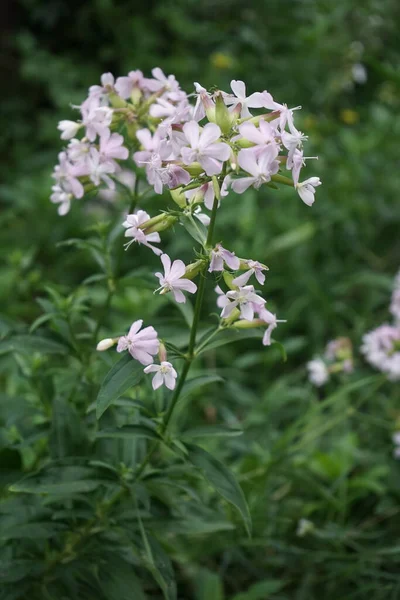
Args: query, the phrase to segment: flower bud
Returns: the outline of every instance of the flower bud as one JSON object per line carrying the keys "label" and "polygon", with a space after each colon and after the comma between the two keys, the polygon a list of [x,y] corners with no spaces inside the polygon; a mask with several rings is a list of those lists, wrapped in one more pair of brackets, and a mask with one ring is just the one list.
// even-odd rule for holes
{"label": "flower bud", "polygon": [[231,115],[223,99],[221,92],[218,92],[215,99],[215,121],[216,123],[224,134],[228,134],[231,129],[232,124],[231,121]]}
{"label": "flower bud", "polygon": [[205,261],[202,259],[200,259],[188,265],[187,265],[184,277],[188,279],[192,279],[196,276],[197,276],[200,271],[202,271],[205,265]]}
{"label": "flower bud", "polygon": [[253,319],[252,321],[242,320],[240,320],[235,323],[235,327],[241,329],[249,329],[258,327],[263,326],[265,327],[265,323],[266,322],[261,319]]}
{"label": "flower bud", "polygon": [[286,185],[293,187],[294,187],[294,183],[293,182],[290,178],[277,174],[278,175],[272,175],[271,178],[272,182],[280,183]]}
{"label": "flower bud", "polygon": [[216,122],[216,110],[214,102],[212,100],[207,93],[200,93],[200,98],[204,107],[206,114],[207,117],[210,122]]}
{"label": "flower bud", "polygon": [[178,219],[179,218],[172,215],[163,214],[163,219],[152,225],[148,226],[151,220],[151,219],[140,226],[140,227],[144,232],[147,235],[151,233],[156,232],[164,231],[168,229],[173,226]]}
{"label": "flower bud", "polygon": [[189,165],[185,165],[185,170],[193,177],[197,177],[203,173],[204,172],[204,168],[198,162],[194,162]]}
{"label": "flower bud", "polygon": [[160,363],[167,361],[167,353],[166,348],[164,344],[160,342],[158,355]]}
{"label": "flower bud", "polygon": [[169,190],[172,198],[175,203],[183,209],[186,205],[186,198],[183,191],[182,192],[182,188],[177,188],[175,189],[171,189]]}
{"label": "flower bud", "polygon": [[235,290],[238,288],[232,282],[235,277],[236,276],[226,271],[223,272],[223,277],[226,284],[231,290]]}
{"label": "flower bud", "polygon": [[108,93],[108,97],[110,101],[111,106],[114,108],[129,108],[129,104],[124,100],[117,94],[114,92]]}
{"label": "flower bud", "polygon": [[213,176],[212,179],[214,193],[217,200],[219,201],[221,197],[220,188],[218,180],[216,176]]}
{"label": "flower bud", "polygon": [[112,338],[105,338],[98,343],[96,349],[98,351],[104,351],[112,347],[116,342],[116,340]]}

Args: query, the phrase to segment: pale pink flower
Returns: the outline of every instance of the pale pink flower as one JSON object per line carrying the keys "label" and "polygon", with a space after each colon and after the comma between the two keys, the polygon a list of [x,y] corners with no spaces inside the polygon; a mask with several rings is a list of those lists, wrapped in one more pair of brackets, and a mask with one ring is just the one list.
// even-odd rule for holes
{"label": "pale pink flower", "polygon": [[97,135],[102,136],[107,132],[112,120],[113,112],[109,107],[101,106],[82,110],[82,117],[83,115],[82,123],[86,128],[86,137],[93,142]]}
{"label": "pale pink flower", "polygon": [[246,263],[249,270],[232,280],[233,284],[239,287],[246,285],[251,276],[254,274],[256,278],[260,285],[264,285],[265,281],[265,276],[262,271],[268,270],[268,267],[257,261],[251,260],[247,260]]}
{"label": "pale pink flower", "polygon": [[72,198],[73,198],[73,195],[64,191],[59,185],[53,185],[52,188],[52,193],[50,197],[50,201],[55,204],[59,204],[57,211],[60,216],[63,216],[69,212]]}
{"label": "pale pink flower", "polygon": [[159,293],[166,293],[172,291],[175,299],[178,303],[186,303],[186,298],[182,291],[183,290],[191,293],[195,293],[197,289],[196,284],[188,279],[183,278],[186,270],[185,264],[180,260],[176,260],[171,264],[171,260],[169,256],[165,254],[161,254],[161,260],[164,267],[164,274],[159,273],[155,273],[155,275],[159,280],[161,292]]}
{"label": "pale pink flower", "polygon": [[101,85],[94,85],[89,88],[89,96],[91,99],[95,98],[101,102],[102,102],[109,93],[114,90],[114,76],[109,72],[101,75]]}
{"label": "pale pink flower", "polygon": [[314,202],[315,188],[322,183],[318,177],[312,177],[304,181],[296,184],[295,183],[295,187],[299,195],[302,200],[306,205],[311,206]]}
{"label": "pale pink flower", "polygon": [[84,191],[83,184],[79,181],[78,177],[87,173],[80,167],[78,167],[69,162],[65,152],[61,152],[59,155],[59,163],[54,170],[53,177],[56,181],[56,184],[65,192],[72,195],[77,198],[82,198]]}
{"label": "pale pink flower", "polygon": [[226,297],[230,303],[224,307],[221,313],[221,317],[227,318],[237,306],[240,310],[241,318],[249,321],[253,321],[255,310],[260,310],[260,307],[265,304],[265,300],[260,296],[255,293],[254,286],[250,285],[239,288],[239,290],[231,291],[227,292]]}
{"label": "pale pink flower", "polygon": [[228,144],[216,141],[221,137],[221,131],[217,124],[209,123],[201,130],[197,122],[193,120],[183,124],[183,130],[190,147],[184,147],[181,151],[184,163],[188,165],[196,161],[199,162],[209,176],[216,175],[221,172],[223,162],[230,158],[231,150]]}
{"label": "pale pink flower", "polygon": [[144,368],[144,372],[147,374],[152,372],[156,373],[152,380],[152,386],[154,390],[158,389],[161,385],[165,384],[168,389],[173,390],[176,384],[177,373],[170,362],[166,361],[162,361],[160,365],[152,364]]}
{"label": "pale pink flower", "polygon": [[253,149],[242,149],[238,154],[238,163],[242,169],[252,176],[233,180],[231,186],[236,193],[242,193],[251,186],[258,190],[262,184],[271,181],[271,176],[279,171],[279,163],[276,159],[279,151],[277,145],[273,144],[268,144],[258,157]]}
{"label": "pale pink flower", "polygon": [[144,320],[137,320],[131,326],[127,336],[121,336],[118,341],[117,352],[128,350],[132,357],[140,362],[141,364],[146,365],[153,363],[153,359],[152,355],[157,355],[159,348],[159,341],[157,337],[157,333],[152,326],[147,327],[140,331]]}
{"label": "pale pink flower", "polygon": [[174,75],[166,76],[160,67],[156,67],[151,70],[154,80],[148,80],[148,84],[152,89],[152,91],[158,91],[162,89],[169,93],[168,95],[171,100],[176,101],[181,98],[179,84]]}
{"label": "pale pink flower", "polygon": [[387,375],[388,379],[392,381],[396,381],[400,380],[400,326],[392,326],[387,324],[383,324],[376,329],[363,336],[361,350],[368,362],[373,366]]}
{"label": "pale pink flower", "polygon": [[207,111],[211,110],[215,110],[215,105],[210,95],[205,88],[195,81],[194,84],[196,91],[196,102],[195,106],[193,110],[193,120],[197,121],[201,121],[205,116]]}
{"label": "pale pink flower", "polygon": [[176,104],[173,103],[164,98],[158,98],[156,102],[151,105],[149,110],[150,116],[155,118],[164,119],[163,126],[166,124],[175,124],[187,121],[190,115],[191,107],[185,99]]}
{"label": "pale pink flower", "polygon": [[123,223],[123,227],[126,227],[125,237],[130,237],[133,239],[125,245],[126,250],[133,242],[147,246],[157,255],[162,254],[162,250],[154,246],[153,244],[162,242],[158,232],[154,232],[146,235],[143,230],[139,227],[144,223],[150,219],[150,215],[146,212],[142,210],[138,210],[136,213],[127,215],[126,219]]}
{"label": "pale pink flower", "polygon": [[239,126],[239,131],[242,137],[255,144],[254,149],[256,154],[263,150],[267,144],[275,144],[276,131],[268,121],[260,120],[258,129],[252,122],[246,122]]}
{"label": "pale pink flower", "polygon": [[231,270],[236,270],[240,267],[240,262],[239,258],[235,256],[235,253],[229,251],[223,248],[221,244],[217,244],[211,252],[211,258],[210,265],[208,270],[209,272],[220,271],[224,271],[224,262]]}
{"label": "pale pink flower", "polygon": [[124,140],[123,136],[117,133],[112,133],[108,129],[100,138],[100,145],[99,149],[101,156],[103,160],[112,159],[126,160],[129,155],[128,149],[123,146]]}
{"label": "pale pink flower", "polygon": [[393,291],[391,299],[390,308],[389,310],[395,319],[395,320],[400,322],[400,288],[398,288]]}
{"label": "pale pink flower", "polygon": [[248,108],[263,108],[264,100],[262,93],[256,92],[247,97],[246,96],[246,87],[244,82],[239,80],[232,80],[230,84],[233,94],[229,94],[224,97],[225,103],[229,106],[235,107],[239,104],[241,104],[241,118],[247,118],[252,116]]}
{"label": "pale pink flower", "polygon": [[218,296],[217,299],[217,305],[219,308],[223,308],[231,303],[230,302],[230,301],[223,290],[217,285],[214,289]]}
{"label": "pale pink flower", "polygon": [[136,70],[128,72],[128,76],[124,76],[117,78],[115,85],[115,89],[121,98],[125,99],[129,99],[131,95],[134,88],[143,89],[145,82],[143,74],[140,70]]}
{"label": "pale pink flower", "polygon": [[306,136],[301,132],[297,130],[293,124],[289,122],[289,126],[290,132],[284,131],[281,132],[281,139],[284,146],[288,151],[286,166],[290,170],[293,166],[293,157],[295,152],[297,148],[302,148],[303,142],[307,140],[309,136]]}
{"label": "pale pink flower", "polygon": [[91,148],[91,144],[78,139],[71,139],[68,145],[67,151],[69,160],[71,160],[75,164],[81,164],[79,165],[85,164]]}
{"label": "pale pink flower", "polygon": [[115,173],[117,166],[114,161],[104,160],[98,150],[94,148],[91,148],[87,161],[88,170],[91,181],[97,186],[102,182],[106,184],[111,189],[115,189],[115,183],[108,175]]}
{"label": "pale pink flower", "polygon": [[262,342],[264,346],[271,346],[271,335],[273,330],[277,327],[278,323],[287,322],[283,320],[278,320],[275,314],[272,313],[264,307],[258,310],[259,318],[263,320],[268,326],[264,334]]}

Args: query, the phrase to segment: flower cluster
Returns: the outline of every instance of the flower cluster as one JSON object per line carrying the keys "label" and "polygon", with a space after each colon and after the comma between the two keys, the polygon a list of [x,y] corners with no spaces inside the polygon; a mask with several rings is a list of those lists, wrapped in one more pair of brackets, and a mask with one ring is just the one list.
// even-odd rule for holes
{"label": "flower cluster", "polygon": [[389,309],[394,318],[394,324],[385,323],[363,336],[361,351],[366,359],[372,366],[386,374],[387,378],[392,381],[400,381],[400,271],[395,278],[394,283],[391,301]]}
{"label": "flower cluster", "polygon": [[[275,101],[267,90],[248,95],[243,81],[231,81],[231,92],[219,91],[211,93],[195,82],[195,103],[190,104],[191,96],[185,93],[173,75],[166,76],[159,68],[154,68],[150,79],[138,70],[116,79],[111,73],[102,74],[100,85],[90,87],[88,96],[81,105],[76,107],[81,113],[77,121],[63,120],[58,125],[62,139],[69,143],[61,154],[53,175],[55,182],[50,200],[59,205],[59,213],[63,215],[68,212],[72,201],[99,187],[113,189],[123,161],[134,160],[136,166],[145,168],[147,180],[157,194],[161,194],[165,187],[170,189],[188,185],[186,200],[192,203],[204,202],[211,209],[214,191],[209,184],[213,176],[223,174],[225,194],[230,187],[237,193],[241,193],[251,186],[258,189],[261,185],[276,182],[294,186],[302,200],[308,205],[313,205],[315,189],[321,183],[318,177],[312,177],[300,182],[300,172],[307,159],[303,153],[303,144],[308,138],[294,125],[294,110]],[[290,174],[290,178],[279,174],[283,169]],[[259,114],[253,116],[249,109],[257,109]]]}
{"label": "flower cluster", "polygon": [[351,373],[354,367],[353,358],[353,353],[352,344],[349,338],[345,337],[340,337],[328,342],[324,352],[323,357],[317,357],[307,363],[308,376],[311,383],[317,387],[321,387],[330,379],[331,375],[339,373]]}
{"label": "flower cluster", "polygon": [[[400,271],[394,279],[392,295],[389,310],[394,318],[393,324],[385,323],[363,336],[360,350],[367,362],[372,366],[386,375],[390,381],[400,381],[400,376]],[[353,371],[354,366],[351,342],[348,338],[341,337],[328,343],[323,358],[317,357],[307,363],[308,376],[311,383],[318,387],[324,385],[330,378],[330,374],[340,372],[349,373]]]}
{"label": "flower cluster", "polygon": [[[254,287],[255,283],[264,285],[267,266],[253,259],[238,257],[220,243],[212,244],[213,225],[218,208],[231,191],[241,194],[250,187],[258,189],[264,184],[274,187],[279,184],[293,186],[303,202],[309,206],[313,205],[315,189],[321,182],[317,176],[300,181],[300,172],[307,159],[302,152],[307,137],[295,127],[294,117],[300,106],[292,109],[275,101],[267,90],[248,95],[243,81],[231,81],[231,90],[210,92],[198,83],[194,83],[195,93],[189,95],[184,92],[173,75],[166,76],[159,68],[154,68],[150,79],[140,71],[132,71],[126,76],[115,79],[109,72],[101,76],[101,85],[92,86],[86,99],[78,108],[81,117],[75,121],[61,121],[58,126],[63,140],[68,142],[54,171],[55,183],[51,197],[61,215],[67,214],[73,199],[80,199],[87,193],[97,191],[110,193],[115,189],[116,181],[123,182],[126,174],[133,171],[137,186],[141,177],[158,195],[169,189],[174,205],[153,217],[140,207],[126,215],[122,224],[125,229],[126,250],[135,243],[148,248],[160,258],[164,272],[155,272],[159,285],[155,291],[164,294],[171,293],[178,304],[186,302],[188,294],[196,294],[198,286],[193,280],[207,272],[216,274],[219,282],[225,280],[226,292],[217,286],[217,303],[221,310],[219,330],[232,327],[242,329],[264,327],[263,344],[270,345],[272,332],[280,321],[266,307],[266,301]],[[174,388],[177,375],[153,327],[142,328],[142,320],[135,320],[126,336],[106,339],[99,343],[98,349],[103,350],[117,342],[117,352],[128,350],[134,359],[145,365],[145,373],[155,373],[153,384],[154,390],[164,383],[170,389]],[[187,265],[180,259],[173,260],[162,250],[160,233],[174,225],[178,220],[183,224],[188,221],[198,233],[195,237],[202,247],[196,261]],[[159,366],[152,363],[157,352],[160,360]],[[211,210],[211,217],[201,210]]]}

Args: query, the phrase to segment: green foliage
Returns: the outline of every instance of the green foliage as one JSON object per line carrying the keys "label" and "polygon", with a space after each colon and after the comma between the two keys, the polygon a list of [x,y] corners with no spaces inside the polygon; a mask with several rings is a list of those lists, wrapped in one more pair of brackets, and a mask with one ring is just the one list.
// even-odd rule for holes
{"label": "green foliage", "polygon": [[[8,58],[0,65],[7,91],[1,99],[2,150],[0,303],[0,600],[80,599],[93,600],[158,599],[235,600],[394,599],[399,597],[399,466],[392,457],[391,435],[400,417],[397,388],[359,363],[356,375],[316,392],[307,382],[304,364],[332,338],[349,334],[357,348],[363,333],[385,320],[392,276],[399,267],[398,169],[392,167],[400,141],[398,47],[399,4],[395,0],[279,1],[157,1],[149,4],[103,1],[20,0],[2,35]],[[153,392],[132,360],[94,351],[99,338],[124,333],[134,318],[144,318],[172,343],[167,352],[179,363],[193,317],[188,304],[181,315],[172,301],[154,302],[153,285],[142,265],[156,266],[157,260],[142,249],[125,254],[119,219],[127,201],[87,200],[62,219],[49,202],[50,169],[60,148],[56,125],[105,70],[119,75],[137,67],[146,72],[156,64],[175,75],[188,90],[194,80],[228,89],[230,79],[244,79],[250,91],[267,88],[280,101],[303,106],[303,121],[319,159],[311,170],[324,181],[314,207],[308,210],[289,189],[268,189],[228,199],[233,204],[221,213],[217,235],[240,256],[255,256],[267,264],[268,307],[288,322],[274,332],[288,354],[284,363],[278,342],[265,352],[256,331],[199,332],[193,377],[186,382],[167,434],[160,427],[172,394]],[[204,234],[199,223],[184,222],[185,234],[166,233],[162,240],[172,253],[184,257]],[[355,83],[351,71],[358,62],[366,66],[368,78],[364,85]],[[216,311],[212,287],[206,288],[206,315]],[[254,523],[251,538],[242,523]],[[311,524],[302,531],[298,523],[304,518]],[[165,197],[151,204],[164,209]]]}

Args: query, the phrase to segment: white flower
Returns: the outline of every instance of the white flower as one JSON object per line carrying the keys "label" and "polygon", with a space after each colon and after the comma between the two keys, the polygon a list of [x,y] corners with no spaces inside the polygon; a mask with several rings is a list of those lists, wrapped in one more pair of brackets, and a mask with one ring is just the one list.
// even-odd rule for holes
{"label": "white flower", "polygon": [[140,331],[144,320],[137,320],[131,326],[127,336],[120,336],[117,347],[117,352],[128,350],[132,357],[140,362],[141,364],[146,365],[153,363],[152,355],[157,354],[159,349],[159,341],[157,338],[157,333],[152,326],[147,327]]}
{"label": "white flower", "polygon": [[233,284],[240,287],[246,285],[251,276],[254,274],[257,280],[260,285],[264,285],[265,281],[265,276],[262,271],[267,270],[269,268],[257,261],[251,260],[245,260],[249,270],[232,280]]}
{"label": "white flower", "polygon": [[281,139],[284,146],[288,151],[287,163],[286,164],[288,169],[291,169],[293,165],[293,156],[297,148],[302,148],[303,142],[309,138],[301,132],[297,130],[293,124],[289,120],[289,125],[290,133],[286,131],[282,131],[281,135]]}
{"label": "white flower", "polygon": [[57,210],[59,215],[62,216],[66,215],[69,212],[72,198],[73,198],[73,195],[64,191],[59,185],[53,185],[52,188],[52,193],[50,197],[51,202],[59,205]]}
{"label": "white flower", "polygon": [[389,310],[397,322],[398,321],[400,324],[400,288],[398,288],[393,291]]}
{"label": "white flower", "polygon": [[152,372],[156,373],[152,381],[152,386],[154,390],[158,389],[163,383],[168,389],[173,390],[176,384],[177,373],[170,362],[166,361],[162,361],[160,365],[152,364],[144,368],[144,372],[147,374]]}
{"label": "white flower", "polygon": [[223,309],[221,313],[221,318],[227,318],[232,313],[233,309],[237,307],[240,308],[241,318],[249,321],[253,320],[255,310],[260,306],[265,305],[265,300],[254,292],[254,286],[250,285],[239,288],[239,290],[231,291],[227,292],[226,297],[230,302]]}
{"label": "white flower", "polygon": [[223,248],[221,244],[217,244],[211,252],[211,258],[210,265],[208,270],[209,272],[220,271],[224,271],[224,262],[231,270],[236,270],[240,267],[240,262],[239,258],[235,256],[235,254]]}
{"label": "white flower", "polygon": [[252,94],[248,97],[246,97],[246,87],[244,82],[240,80],[232,80],[230,84],[233,94],[226,95],[224,99],[225,103],[233,108],[240,104],[241,104],[241,118],[247,118],[252,116],[248,108],[261,108],[264,104],[264,98],[262,93],[257,92]]}
{"label": "white flower", "polygon": [[126,250],[134,242],[147,246],[157,255],[162,254],[162,250],[154,246],[153,243],[160,243],[161,239],[159,233],[155,232],[146,235],[143,230],[139,227],[144,223],[150,219],[150,215],[142,210],[138,210],[136,213],[128,215],[122,226],[126,228],[125,237],[132,237],[133,239],[125,245]]}
{"label": "white flower", "polygon": [[318,177],[312,177],[304,181],[295,185],[295,187],[299,195],[302,200],[306,205],[311,206],[314,202],[315,187],[319,186],[322,183]]}
{"label": "white flower", "polygon": [[62,132],[60,137],[64,140],[68,140],[76,136],[77,132],[81,128],[82,124],[81,123],[68,120],[63,120],[58,123],[58,129]]}
{"label": "white flower", "polygon": [[284,320],[277,320],[276,315],[267,310],[264,306],[262,309],[258,311],[260,317],[268,326],[264,334],[262,342],[264,346],[271,346],[271,335],[273,330],[277,327],[278,323],[287,322]]}
{"label": "white flower", "polygon": [[186,269],[185,264],[180,260],[176,260],[171,264],[171,258],[166,254],[161,254],[161,260],[164,267],[164,275],[160,273],[155,273],[155,275],[159,280],[161,292],[159,293],[166,293],[172,290],[175,300],[179,303],[186,303],[186,298],[182,291],[183,290],[191,293],[195,293],[197,289],[196,284],[188,279],[182,277],[184,276]]}
{"label": "white flower", "polygon": [[322,359],[317,358],[308,362],[306,366],[307,366],[309,381],[316,386],[319,387],[325,384],[329,379],[329,373],[327,368],[325,364]]}

